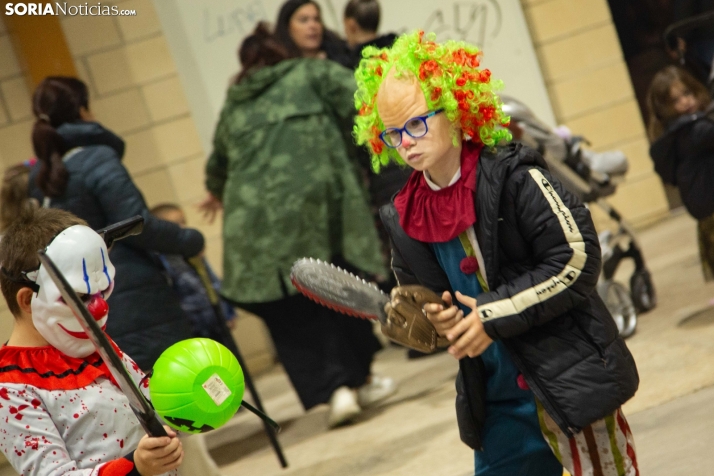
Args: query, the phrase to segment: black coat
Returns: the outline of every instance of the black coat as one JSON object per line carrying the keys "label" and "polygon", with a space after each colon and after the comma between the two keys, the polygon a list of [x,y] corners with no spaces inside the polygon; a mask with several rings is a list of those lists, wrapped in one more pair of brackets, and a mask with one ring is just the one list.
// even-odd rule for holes
{"label": "black coat", "polygon": [[650,154],[654,162],[655,170],[664,182],[678,187],[684,205],[693,217],[700,220],[714,214],[714,187],[711,183],[714,179],[714,120],[709,116],[701,113],[681,117],[674,121],[660,138],[655,141],[650,148]]}
{"label": "black coat", "polygon": [[[595,290],[601,266],[599,242],[588,210],[546,171],[542,156],[522,145],[512,144],[506,147],[482,151],[477,171],[475,232],[482,254],[490,291],[478,295],[478,311],[490,338],[502,340],[514,362],[545,409],[564,432],[570,436],[597,420],[611,414],[635,393],[639,380],[635,364],[610,314]],[[439,293],[451,289],[449,281],[428,244],[409,238],[399,224],[399,218],[393,204],[382,208],[381,216],[393,242],[393,268],[400,284],[421,284]],[[485,416],[485,380],[483,363],[480,358],[460,359],[460,371],[457,380],[457,416],[462,440],[474,449],[481,448],[481,432]]]}
{"label": "black coat", "polygon": [[[60,125],[58,131],[70,148],[81,147],[65,154],[65,166],[69,173],[67,189],[62,196],[50,200],[50,206],[70,211],[87,222],[95,230],[136,215],[143,215],[145,222],[143,232],[139,235],[116,242],[109,256],[116,269],[115,287],[108,301],[111,313],[107,323],[107,332],[128,355],[144,370],[151,368],[161,352],[174,343],[192,337],[190,324],[168,282],[162,266],[151,252],[182,255],[189,257],[197,254],[204,248],[204,239],[200,232],[158,219],[149,214],[143,197],[120,161],[124,148],[123,140],[93,121]],[[30,195],[43,203],[44,197],[35,180],[39,168],[35,167],[30,174]]]}
{"label": "black coat", "polygon": [[390,48],[397,38],[397,34],[389,33],[377,37],[372,40],[358,45],[350,49],[350,56],[349,63],[344,65],[354,70],[358,67],[362,57],[362,52],[366,47],[371,46],[378,48]]}

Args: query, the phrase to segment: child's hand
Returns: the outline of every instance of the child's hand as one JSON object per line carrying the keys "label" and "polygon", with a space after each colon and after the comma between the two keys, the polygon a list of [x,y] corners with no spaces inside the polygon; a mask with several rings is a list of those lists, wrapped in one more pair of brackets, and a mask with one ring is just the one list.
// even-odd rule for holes
{"label": "child's hand", "polygon": [[493,341],[486,333],[477,311],[477,303],[476,299],[464,295],[457,291],[456,296],[459,302],[471,308],[472,312],[458,322],[448,331],[447,336],[448,340],[453,344],[448,350],[456,359],[460,359],[464,357],[475,357],[481,355]]}
{"label": "child's hand", "polygon": [[463,312],[456,306],[452,305],[452,299],[451,294],[445,290],[442,296],[445,306],[438,304],[425,304],[424,309],[429,320],[434,326],[437,332],[441,336],[445,336],[449,330],[453,328],[457,323],[463,319]]}
{"label": "child's hand", "polygon": [[184,455],[181,443],[174,431],[167,426],[164,426],[170,437],[150,437],[146,435],[141,439],[134,453],[134,461],[137,471],[143,476],[153,476],[162,474],[177,468],[181,463]]}

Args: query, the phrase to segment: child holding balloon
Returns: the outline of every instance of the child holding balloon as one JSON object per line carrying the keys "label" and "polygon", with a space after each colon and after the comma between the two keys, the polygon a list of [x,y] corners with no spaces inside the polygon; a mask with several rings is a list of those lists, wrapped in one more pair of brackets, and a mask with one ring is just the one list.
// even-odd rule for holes
{"label": "child holding balloon", "polygon": [[[6,231],[0,244],[0,289],[15,320],[10,340],[0,348],[0,419],[4,420],[0,433],[0,448],[18,473],[36,475],[59,474],[77,476],[123,476],[175,474],[183,459],[182,446],[174,431],[165,426],[169,437],[150,438],[146,435],[124,396],[70,309],[60,297],[59,291],[39,263],[36,250],[43,249],[58,266],[76,292],[84,299],[91,314],[103,328],[106,324],[109,309],[105,300],[113,290],[115,269],[109,260],[106,244],[84,221],[60,209],[27,210]],[[138,366],[115,346],[116,350],[134,381],[141,382],[144,376]]]}

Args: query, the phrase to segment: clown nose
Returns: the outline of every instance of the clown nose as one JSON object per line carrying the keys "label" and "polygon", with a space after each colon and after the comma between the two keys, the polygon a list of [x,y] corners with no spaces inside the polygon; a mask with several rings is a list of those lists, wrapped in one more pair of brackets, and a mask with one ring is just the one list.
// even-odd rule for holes
{"label": "clown nose", "polygon": [[99,295],[94,295],[87,306],[87,308],[91,315],[97,320],[98,320],[105,316],[108,312],[109,307],[106,301]]}

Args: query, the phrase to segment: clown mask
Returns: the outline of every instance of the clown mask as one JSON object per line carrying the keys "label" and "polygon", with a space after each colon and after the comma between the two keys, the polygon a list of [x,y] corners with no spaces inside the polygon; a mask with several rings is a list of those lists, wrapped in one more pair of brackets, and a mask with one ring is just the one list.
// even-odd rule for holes
{"label": "clown mask", "polygon": [[[453,140],[455,127],[444,114],[429,110],[424,94],[417,79],[413,77],[398,78],[393,69],[381,84],[377,97],[377,108],[385,129],[401,130],[401,141],[397,139],[396,150],[407,165],[418,171],[427,171],[433,179],[438,178],[447,185],[460,166],[461,142],[455,145]],[[422,133],[416,137],[406,132],[413,123],[421,124]],[[460,136],[459,130],[455,135]]]}
{"label": "clown mask", "polygon": [[[101,328],[105,328],[108,315],[108,307],[105,300],[113,289],[115,269],[109,259],[106,245],[103,239],[90,228],[82,225],[75,225],[64,230],[47,246],[46,253],[54,262],[72,287],[83,300]],[[70,357],[81,358],[95,352],[95,348],[82,328],[71,309],[65,304],[58,289],[42,265],[39,270],[36,282],[39,286],[39,290],[33,297],[31,303],[33,323],[38,332],[53,346]]]}

